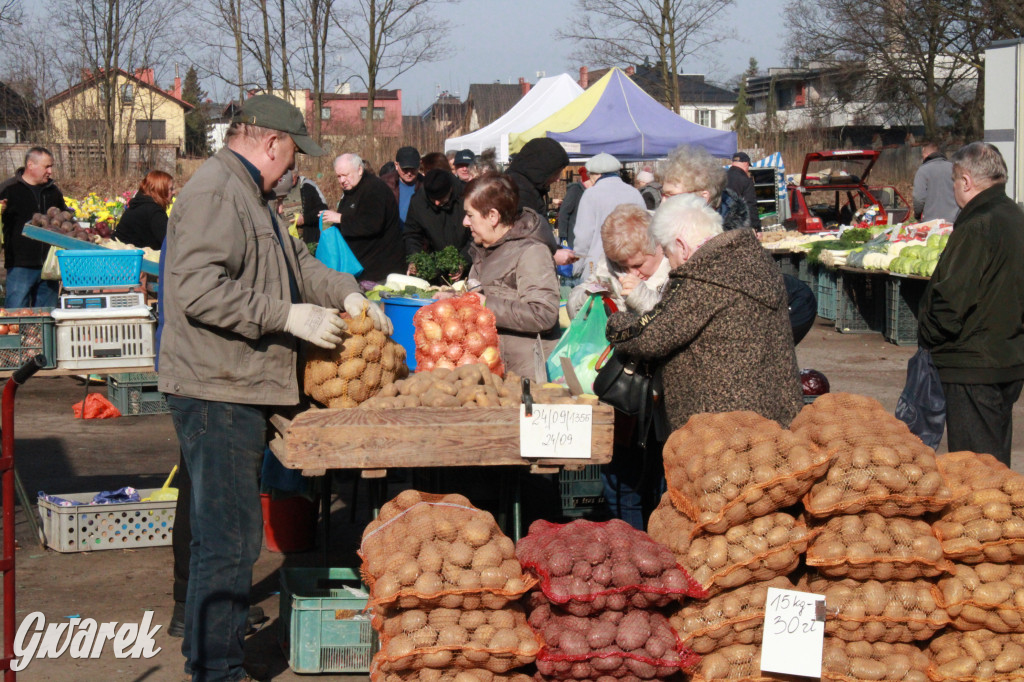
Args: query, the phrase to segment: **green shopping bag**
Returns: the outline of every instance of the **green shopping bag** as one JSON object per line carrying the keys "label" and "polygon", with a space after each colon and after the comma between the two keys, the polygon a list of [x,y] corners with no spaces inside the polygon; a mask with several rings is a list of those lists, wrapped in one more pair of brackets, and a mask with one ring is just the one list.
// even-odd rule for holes
{"label": "green shopping bag", "polygon": [[597,361],[608,344],[605,332],[608,316],[603,300],[600,296],[591,295],[586,303],[570,324],[549,356],[546,363],[549,382],[566,384],[561,364],[561,357],[568,357],[584,391],[588,393],[592,393],[594,380],[597,375]]}

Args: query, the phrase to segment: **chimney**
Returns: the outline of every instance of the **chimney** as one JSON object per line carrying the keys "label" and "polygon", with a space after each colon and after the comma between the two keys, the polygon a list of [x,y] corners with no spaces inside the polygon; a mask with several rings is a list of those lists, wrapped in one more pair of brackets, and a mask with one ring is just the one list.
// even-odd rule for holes
{"label": "chimney", "polygon": [[633,65],[628,65],[624,71],[626,75],[632,77],[635,73],[635,69]]}
{"label": "chimney", "polygon": [[531,88],[531,84],[526,81],[524,77],[521,77],[518,79],[521,90],[521,94],[525,95],[529,92]]}
{"label": "chimney", "polygon": [[579,72],[579,84],[582,89],[586,90],[589,86],[588,70],[586,66],[581,66]]}
{"label": "chimney", "polygon": [[177,76],[174,79],[174,85],[172,93],[175,98],[181,99],[182,93],[182,87],[181,78]]}

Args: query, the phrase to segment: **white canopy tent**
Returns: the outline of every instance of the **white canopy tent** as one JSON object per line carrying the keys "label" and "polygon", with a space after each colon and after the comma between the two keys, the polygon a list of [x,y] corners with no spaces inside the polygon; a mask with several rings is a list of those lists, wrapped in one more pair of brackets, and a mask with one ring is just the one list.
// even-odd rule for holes
{"label": "white canopy tent", "polygon": [[445,143],[445,151],[467,149],[479,154],[486,149],[492,147],[496,149],[496,161],[503,164],[509,161],[509,134],[528,129],[564,107],[583,93],[583,89],[567,74],[540,79],[522,99],[506,113],[487,126],[462,136],[447,139]]}

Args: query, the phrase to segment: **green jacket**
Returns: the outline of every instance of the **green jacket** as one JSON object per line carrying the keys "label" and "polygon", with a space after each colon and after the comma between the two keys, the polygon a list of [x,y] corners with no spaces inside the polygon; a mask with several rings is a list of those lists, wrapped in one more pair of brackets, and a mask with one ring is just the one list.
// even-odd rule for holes
{"label": "green jacket", "polygon": [[954,230],[923,295],[919,316],[920,341],[929,348],[943,383],[996,384],[1024,378],[1024,213],[1005,193],[1005,184],[998,184],[982,192],[965,205],[956,220]]}

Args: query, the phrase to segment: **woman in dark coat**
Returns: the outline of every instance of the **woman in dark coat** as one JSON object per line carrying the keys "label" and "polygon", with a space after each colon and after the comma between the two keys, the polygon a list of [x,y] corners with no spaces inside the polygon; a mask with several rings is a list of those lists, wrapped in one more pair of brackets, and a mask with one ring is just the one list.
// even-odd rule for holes
{"label": "woman in dark coat", "polygon": [[662,247],[672,267],[660,304],[641,318],[624,311],[610,317],[606,332],[616,351],[656,361],[664,367],[664,400],[671,429],[680,429],[693,414],[749,410],[787,426],[802,406],[802,395],[788,314],[787,295],[781,272],[761,246],[752,230],[723,231],[721,217],[699,196],[689,194],[666,199],[655,214],[650,228],[653,237]]}
{"label": "woman in dark coat", "polygon": [[170,204],[174,188],[173,177],[164,171],[150,171],[140,183],[137,193],[130,201],[115,230],[114,236],[122,242],[141,248],[146,247],[160,251],[167,229],[168,217],[167,208]]}

